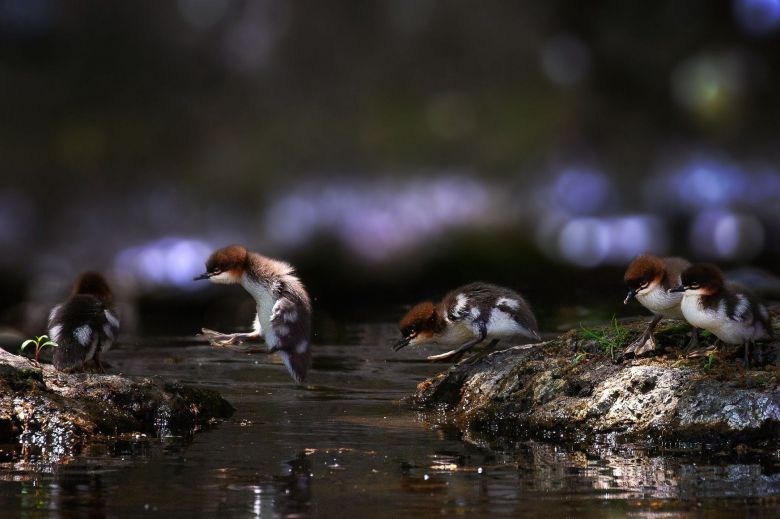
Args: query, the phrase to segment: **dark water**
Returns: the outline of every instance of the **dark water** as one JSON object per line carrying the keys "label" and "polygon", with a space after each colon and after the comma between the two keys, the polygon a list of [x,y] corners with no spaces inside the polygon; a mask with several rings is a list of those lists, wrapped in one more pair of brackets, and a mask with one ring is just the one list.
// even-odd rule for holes
{"label": "dark water", "polygon": [[387,343],[396,331],[391,327],[375,325],[349,328],[337,345],[318,345],[309,387],[296,387],[273,358],[218,351],[190,340],[127,342],[109,355],[113,370],[132,375],[155,375],[219,389],[238,411],[229,420],[192,438],[139,439],[88,446],[80,456],[42,462],[6,445],[0,473],[1,517],[104,517],[148,515],[180,517],[199,513],[243,517],[436,517],[467,514],[487,516],[574,517],[780,516],[780,453],[740,458],[728,452],[650,452],[636,446],[599,445],[580,448],[526,441],[491,449],[475,440],[461,438],[456,431],[433,427],[399,402],[419,381],[443,368],[420,361],[424,352],[392,353]]}

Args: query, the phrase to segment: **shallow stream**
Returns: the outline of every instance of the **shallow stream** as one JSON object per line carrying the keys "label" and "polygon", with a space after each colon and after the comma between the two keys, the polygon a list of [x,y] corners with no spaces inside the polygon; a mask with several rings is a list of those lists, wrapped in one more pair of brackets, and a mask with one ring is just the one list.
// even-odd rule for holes
{"label": "shallow stream", "polygon": [[350,326],[338,333],[338,344],[317,344],[309,386],[296,388],[276,358],[216,350],[192,339],[126,341],[109,354],[111,371],[202,385],[219,390],[237,409],[232,418],[190,438],[142,438],[87,446],[80,455],[51,462],[14,446],[1,446],[0,489],[3,517],[107,517],[145,515],[188,516],[199,513],[252,517],[438,517],[472,513],[483,516],[575,517],[634,516],[780,517],[780,452],[757,455],[691,449],[678,452],[650,451],[637,446],[605,444],[576,447],[530,441],[493,445],[462,437],[457,431],[432,425],[400,401],[422,380],[445,367],[423,361],[424,351],[393,352],[389,345],[397,332],[391,325]]}

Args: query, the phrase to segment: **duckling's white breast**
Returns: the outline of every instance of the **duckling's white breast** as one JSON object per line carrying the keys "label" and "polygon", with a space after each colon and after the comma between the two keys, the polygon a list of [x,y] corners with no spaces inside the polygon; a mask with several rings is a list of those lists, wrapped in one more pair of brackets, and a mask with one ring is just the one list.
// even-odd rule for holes
{"label": "duckling's white breast", "polygon": [[676,319],[683,319],[683,314],[680,308],[682,297],[682,293],[670,293],[660,285],[656,285],[654,288],[648,291],[639,294],[635,297],[644,307],[656,314],[664,317]]}

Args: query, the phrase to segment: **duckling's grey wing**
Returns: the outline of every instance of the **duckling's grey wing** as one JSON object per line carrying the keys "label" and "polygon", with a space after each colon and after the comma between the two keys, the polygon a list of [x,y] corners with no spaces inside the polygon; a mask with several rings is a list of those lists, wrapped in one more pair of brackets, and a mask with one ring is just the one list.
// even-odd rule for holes
{"label": "duckling's grey wing", "polygon": [[461,321],[470,316],[473,303],[469,298],[467,293],[456,290],[447,294],[443,300],[442,305],[446,316],[449,321],[454,322]]}
{"label": "duckling's grey wing", "polygon": [[102,315],[98,316],[97,320],[100,325],[100,332],[101,338],[99,346],[101,352],[106,352],[110,348],[117,336],[119,331],[120,323],[119,319],[112,308],[104,308]]}
{"label": "duckling's grey wing", "polygon": [[726,286],[733,296],[727,299],[727,311],[729,318],[741,322],[748,324],[754,324],[763,328],[766,334],[766,338],[771,339],[775,336],[768,310],[759,297],[749,289],[737,283],[727,281]]}
{"label": "duckling's grey wing", "polygon": [[497,309],[508,314],[521,326],[527,330],[532,338],[542,340],[538,333],[538,324],[532,310],[526,301],[519,294],[515,294],[511,297],[505,297],[499,298],[496,304]]}
{"label": "duckling's grey wing", "polygon": [[278,343],[272,348],[279,356],[296,382],[300,383],[305,380],[311,359],[309,335],[310,319],[308,309],[302,304],[297,304],[289,298],[281,297],[273,306],[271,315],[270,324]]}

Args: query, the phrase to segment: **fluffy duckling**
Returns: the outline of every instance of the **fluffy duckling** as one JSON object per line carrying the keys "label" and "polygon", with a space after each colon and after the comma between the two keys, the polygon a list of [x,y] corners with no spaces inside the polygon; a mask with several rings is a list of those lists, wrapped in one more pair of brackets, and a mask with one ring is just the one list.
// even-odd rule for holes
{"label": "fluffy duckling", "polygon": [[53,353],[53,364],[59,370],[70,371],[83,369],[85,364],[93,359],[99,372],[104,372],[100,356],[108,351],[118,334],[119,322],[112,304],[112,293],[104,277],[95,272],[85,272],[79,276],[74,285],[69,299],[53,308],[50,313],[48,323],[48,336],[58,344]]}
{"label": "fluffy duckling", "polygon": [[[647,254],[638,257],[629,264],[624,276],[624,281],[628,288],[628,292],[623,304],[627,304],[634,298],[655,315],[642,335],[626,349],[626,353],[633,353],[637,356],[657,349],[657,344],[654,337],[654,330],[661,319],[665,318],[683,320],[684,318],[680,305],[682,298],[682,294],[669,292],[669,289],[679,285],[682,272],[692,264],[683,258],[675,257],[660,257]],[[692,350],[697,344],[697,332],[694,327],[691,338],[686,350]]]}
{"label": "fluffy duckling", "polygon": [[425,302],[417,304],[400,320],[399,327],[403,336],[393,349],[397,351],[406,346],[434,343],[457,348],[442,354],[427,357],[428,360],[441,360],[456,356],[487,339],[494,345],[501,339],[531,341],[541,341],[535,317],[526,301],[515,291],[495,285],[477,282],[460,287],[448,293],[440,303]]}
{"label": "fluffy duckling", "polygon": [[257,312],[251,333],[225,334],[208,330],[202,330],[216,345],[223,346],[239,343],[244,341],[263,338],[268,346],[266,353],[277,353],[296,382],[304,382],[311,361],[310,338],[311,307],[309,297],[301,281],[294,274],[294,268],[289,264],[254,253],[239,245],[232,245],[218,250],[209,257],[206,263],[207,271],[194,280],[208,279],[213,284],[239,284],[255,299]]}
{"label": "fluffy duckling", "polygon": [[711,264],[695,264],[682,273],[680,285],[669,290],[673,293],[683,293],[681,308],[685,319],[694,326],[707,330],[715,335],[721,341],[728,344],[739,344],[744,346],[744,357],[745,367],[749,366],[749,344],[756,341],[772,339],[774,335],[766,306],[762,304],[754,294],[742,286],[727,282],[719,268]]}

